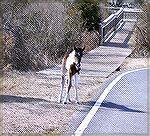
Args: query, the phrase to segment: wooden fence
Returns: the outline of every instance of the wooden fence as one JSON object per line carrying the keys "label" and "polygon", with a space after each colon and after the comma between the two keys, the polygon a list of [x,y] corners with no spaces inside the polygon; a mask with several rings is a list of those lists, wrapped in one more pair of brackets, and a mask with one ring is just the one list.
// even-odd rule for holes
{"label": "wooden fence", "polygon": [[137,13],[141,12],[142,11],[130,9],[120,8],[116,13],[112,14],[106,19],[103,22],[99,23],[99,27],[100,39],[100,44],[101,46],[106,39],[107,39],[110,34],[111,33],[117,29],[120,23],[124,20],[129,20],[136,21],[138,16],[137,17]]}

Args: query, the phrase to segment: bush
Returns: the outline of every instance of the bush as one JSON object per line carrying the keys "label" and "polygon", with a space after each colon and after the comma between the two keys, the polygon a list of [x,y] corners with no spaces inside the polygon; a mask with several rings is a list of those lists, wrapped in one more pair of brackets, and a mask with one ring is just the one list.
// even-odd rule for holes
{"label": "bush", "polygon": [[101,19],[99,13],[99,2],[96,0],[91,0],[93,1],[89,0],[79,0],[79,1],[77,0],[77,1],[79,4],[79,9],[81,12],[81,16],[83,20],[83,27],[85,27],[88,31],[92,31],[95,30],[99,31],[99,27],[98,23],[99,23]]}
{"label": "bush", "polygon": [[147,27],[147,33],[148,43],[149,53],[150,51],[150,1],[147,5],[147,24],[148,22]]}
{"label": "bush", "polygon": [[11,64],[14,69],[21,70],[36,70],[47,67],[51,66],[56,62],[58,63],[66,50],[74,45],[80,44],[80,23],[79,18],[80,20],[79,14],[74,10],[75,14],[71,15],[70,12],[73,7],[72,3],[64,2],[64,3],[56,1],[47,3],[45,2],[41,3],[37,2],[28,2],[30,1],[22,2],[15,0],[10,0],[8,1],[2,1],[1,6],[3,10],[3,32],[4,37],[3,38],[4,56],[5,66]]}
{"label": "bush", "polygon": [[150,38],[149,33],[149,16],[148,18],[149,14],[150,10],[149,11],[150,5],[146,4],[142,4],[144,5],[141,5],[142,11],[144,11],[138,14],[138,19],[136,24],[135,35],[135,41],[134,50],[131,56],[136,57],[149,57],[150,55],[150,51],[149,36]]}
{"label": "bush", "polygon": [[3,15],[2,20],[3,24],[3,46],[2,44],[3,52],[3,67],[11,66],[14,69],[25,71],[30,70],[35,70],[44,69],[60,63],[61,59],[66,51],[74,46],[91,46],[85,49],[90,50],[98,46],[99,40],[98,27],[98,23],[100,20],[100,16],[98,12],[99,9],[98,0],[91,1],[89,0],[85,0],[73,2],[69,2],[65,1],[64,2],[58,1],[52,1],[50,0],[45,2],[37,1],[36,2],[29,0],[1,0],[1,7]]}

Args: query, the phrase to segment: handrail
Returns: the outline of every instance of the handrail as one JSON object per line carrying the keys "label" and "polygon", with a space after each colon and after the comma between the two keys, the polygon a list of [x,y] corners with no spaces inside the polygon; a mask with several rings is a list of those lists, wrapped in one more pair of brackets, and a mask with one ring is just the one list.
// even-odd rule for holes
{"label": "handrail", "polygon": [[140,9],[124,8],[120,8],[116,13],[112,14],[102,22],[100,23],[99,24],[99,28],[100,40],[100,44],[101,46],[106,39],[107,39],[110,34],[111,33],[116,30],[119,25],[121,22],[126,20],[131,21],[131,20],[133,21],[137,21],[138,18],[137,13],[144,12]]}
{"label": "handrail", "polygon": [[123,19],[123,15],[124,11],[123,8],[120,8],[115,14],[111,14],[108,18],[103,21],[104,22],[99,23],[99,31],[101,36],[100,40],[100,44],[102,44],[109,34],[115,30],[116,30],[116,29],[118,25]]}

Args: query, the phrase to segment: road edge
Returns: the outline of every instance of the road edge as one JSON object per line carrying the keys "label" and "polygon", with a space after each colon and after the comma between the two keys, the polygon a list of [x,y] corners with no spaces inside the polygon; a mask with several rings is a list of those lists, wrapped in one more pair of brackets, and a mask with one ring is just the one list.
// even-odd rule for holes
{"label": "road edge", "polygon": [[79,126],[74,133],[74,136],[80,136],[82,135],[84,131],[87,127],[93,117],[101,105],[104,100],[107,96],[115,84],[123,77],[128,74],[139,71],[147,69],[150,69],[148,68],[139,68],[141,69],[136,69],[132,70],[122,73],[116,77],[116,78],[112,80],[104,90],[103,92],[95,103],[94,105],[88,113],[86,117],[84,118]]}

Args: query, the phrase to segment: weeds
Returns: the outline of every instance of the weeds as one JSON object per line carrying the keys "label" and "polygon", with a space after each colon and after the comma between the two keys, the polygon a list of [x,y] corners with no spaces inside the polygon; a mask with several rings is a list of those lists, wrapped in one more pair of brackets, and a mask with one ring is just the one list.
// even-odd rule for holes
{"label": "weeds", "polygon": [[59,1],[51,2],[41,2],[43,3],[35,2],[18,3],[14,0],[8,1],[2,1],[3,17],[3,36],[4,58],[5,66],[11,63],[12,68],[23,71],[43,69],[52,65],[56,62],[59,63],[59,60],[67,49],[72,47],[74,45],[80,45],[80,35],[81,31],[80,22],[80,16],[78,12],[73,9],[73,4],[66,2],[57,2]]}

